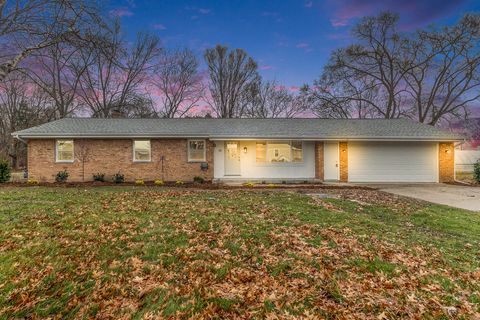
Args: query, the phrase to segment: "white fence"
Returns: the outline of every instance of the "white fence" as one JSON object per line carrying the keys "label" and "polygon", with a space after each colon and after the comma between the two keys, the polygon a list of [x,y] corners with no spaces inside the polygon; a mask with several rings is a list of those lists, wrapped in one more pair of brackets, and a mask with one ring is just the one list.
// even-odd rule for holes
{"label": "white fence", "polygon": [[479,159],[480,161],[480,150],[455,150],[455,168],[456,172],[473,172],[473,166]]}

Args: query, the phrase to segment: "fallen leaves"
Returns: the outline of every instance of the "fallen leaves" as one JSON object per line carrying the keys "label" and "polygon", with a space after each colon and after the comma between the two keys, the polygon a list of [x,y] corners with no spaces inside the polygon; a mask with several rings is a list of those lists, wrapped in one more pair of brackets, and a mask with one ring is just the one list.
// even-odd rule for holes
{"label": "fallen leaves", "polygon": [[[9,235],[0,244],[0,255],[18,255],[16,263],[10,265],[0,263],[8,273],[5,277],[9,284],[0,284],[0,315],[8,317],[129,319],[188,318],[206,319],[214,317],[236,319],[260,318],[273,319],[379,319],[455,317],[477,317],[479,310],[472,298],[479,290],[480,271],[459,269],[442,262],[444,254],[439,248],[419,243],[407,248],[398,238],[386,239],[372,234],[360,234],[348,226],[348,215],[368,206],[387,206],[401,213],[411,213],[421,204],[367,190],[327,190],[339,198],[339,202],[324,199],[303,197],[290,191],[201,191],[178,189],[161,191],[119,191],[100,193],[89,198],[85,194],[81,205],[54,209],[59,203],[47,204],[32,215],[20,216],[18,222],[9,224]],[[323,225],[314,221],[326,211],[336,213],[337,224]],[[403,225],[414,233],[413,223],[409,222]],[[469,242],[463,247],[473,250],[474,245]],[[342,199],[353,200],[353,204],[340,202]],[[37,223],[39,217],[44,223],[39,227]]]}

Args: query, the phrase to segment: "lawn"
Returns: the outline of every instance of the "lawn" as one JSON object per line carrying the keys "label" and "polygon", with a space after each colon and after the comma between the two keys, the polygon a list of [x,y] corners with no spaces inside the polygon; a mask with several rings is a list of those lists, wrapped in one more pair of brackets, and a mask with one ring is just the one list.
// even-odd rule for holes
{"label": "lawn", "polygon": [[349,189],[308,191],[327,193],[339,198],[314,197],[294,190],[199,190],[183,188],[140,187],[58,188],[33,187],[29,188],[0,188],[0,319],[19,318],[100,319],[220,318],[405,319],[417,318],[436,319],[480,317],[480,214],[396,197],[374,191]]}

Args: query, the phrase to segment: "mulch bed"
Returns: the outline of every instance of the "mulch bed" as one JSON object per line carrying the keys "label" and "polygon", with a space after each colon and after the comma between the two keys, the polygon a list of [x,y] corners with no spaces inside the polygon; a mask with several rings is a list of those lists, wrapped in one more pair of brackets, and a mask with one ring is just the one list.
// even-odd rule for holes
{"label": "mulch bed", "polygon": [[370,190],[374,190],[373,188],[362,186],[334,185],[326,185],[318,183],[314,184],[255,184],[254,186],[234,185],[228,185],[220,183],[205,182],[205,183],[186,182],[181,184],[174,182],[164,182],[164,184],[160,186],[155,185],[154,181],[145,181],[143,185],[138,185],[134,182],[115,183],[111,182],[88,181],[86,182],[69,182],[61,183],[55,182],[51,183],[45,182],[40,182],[37,184],[30,184],[26,182],[12,182],[0,184],[0,187],[34,187],[38,186],[47,187],[77,188],[88,187],[98,187],[113,186],[118,187],[131,186],[144,187],[165,188],[165,187],[205,189],[210,190],[215,190],[248,189],[267,189],[271,190],[278,189],[287,189],[291,190],[302,189],[325,189],[336,190],[341,189]]}

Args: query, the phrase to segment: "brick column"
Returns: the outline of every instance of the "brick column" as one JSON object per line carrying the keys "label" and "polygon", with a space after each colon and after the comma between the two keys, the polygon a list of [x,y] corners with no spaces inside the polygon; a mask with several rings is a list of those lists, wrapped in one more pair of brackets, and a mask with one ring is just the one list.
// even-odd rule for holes
{"label": "brick column", "polygon": [[340,172],[340,182],[348,182],[348,142],[339,142],[339,150],[340,154],[339,158]]}
{"label": "brick column", "polygon": [[454,182],[454,151],[455,153],[454,146],[454,142],[448,142],[442,143],[440,141],[438,151],[439,149],[439,157],[438,161],[439,165],[439,182]]}
{"label": "brick column", "polygon": [[323,181],[324,179],[324,142],[322,141],[316,141],[315,144],[315,179]]}

